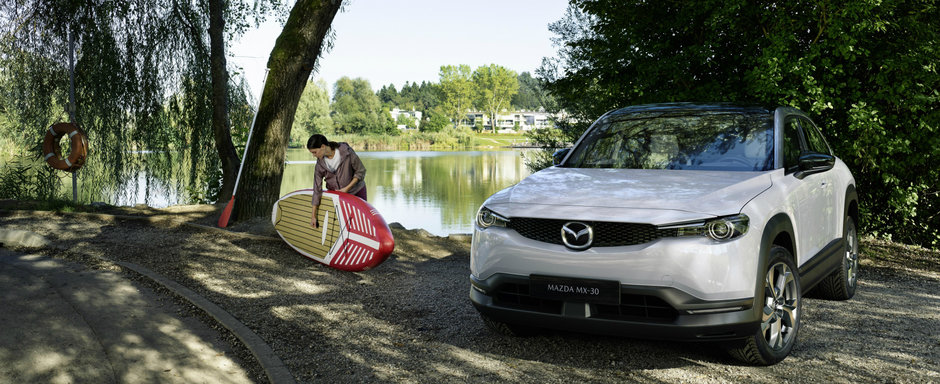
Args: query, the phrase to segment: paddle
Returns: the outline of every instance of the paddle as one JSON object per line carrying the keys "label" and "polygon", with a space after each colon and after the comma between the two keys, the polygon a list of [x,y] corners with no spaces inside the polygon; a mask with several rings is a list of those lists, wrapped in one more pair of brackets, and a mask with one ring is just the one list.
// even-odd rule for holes
{"label": "paddle", "polygon": [[[248,148],[255,124],[257,118],[258,110],[260,110],[260,102],[261,98],[259,96],[259,102],[258,109],[256,109],[245,145],[244,153],[241,160],[239,170],[236,179],[236,181],[231,198],[224,209],[218,221],[218,227],[223,228],[227,227],[234,204],[236,194],[246,157]],[[262,96],[263,94],[268,72],[266,68],[264,79],[262,86]]]}

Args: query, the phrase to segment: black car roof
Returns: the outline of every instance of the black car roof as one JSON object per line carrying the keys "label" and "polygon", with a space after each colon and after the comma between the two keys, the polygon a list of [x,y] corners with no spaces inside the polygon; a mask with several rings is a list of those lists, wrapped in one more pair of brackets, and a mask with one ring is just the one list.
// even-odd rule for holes
{"label": "black car roof", "polygon": [[630,106],[611,111],[607,115],[607,116],[641,113],[693,113],[700,112],[737,113],[772,113],[773,109],[753,104],[729,103],[706,103],[683,102],[679,103],[665,103],[649,104]]}

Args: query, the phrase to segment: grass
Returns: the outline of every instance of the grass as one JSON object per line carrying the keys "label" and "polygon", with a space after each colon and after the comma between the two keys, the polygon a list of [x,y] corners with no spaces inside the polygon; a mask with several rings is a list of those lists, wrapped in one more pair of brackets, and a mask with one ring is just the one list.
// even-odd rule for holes
{"label": "grass", "polygon": [[504,134],[482,133],[473,133],[473,147],[509,147],[513,145],[528,142],[527,138],[522,134]]}
{"label": "grass", "polygon": [[910,268],[935,272],[940,272],[940,250],[934,250],[912,245],[908,245],[869,237],[864,237],[860,242],[862,257],[868,258],[877,263],[897,268]]}
{"label": "grass", "polygon": [[62,199],[44,200],[24,200],[4,199],[0,201],[0,209],[9,210],[24,210],[41,211],[64,212],[86,212],[95,210],[92,206],[76,204],[69,200]]}

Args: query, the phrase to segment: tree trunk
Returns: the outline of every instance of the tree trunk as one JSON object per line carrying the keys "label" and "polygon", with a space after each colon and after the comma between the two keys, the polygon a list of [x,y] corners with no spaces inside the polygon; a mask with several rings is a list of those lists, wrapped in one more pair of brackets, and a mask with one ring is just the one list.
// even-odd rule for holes
{"label": "tree trunk", "polygon": [[209,0],[210,21],[209,25],[210,51],[210,65],[212,88],[212,126],[216,146],[222,166],[222,186],[218,202],[228,201],[232,195],[239,165],[239,158],[232,141],[228,109],[228,77],[224,47],[224,21],[222,0]]}
{"label": "tree trunk", "polygon": [[[269,72],[262,95],[253,134],[250,140],[240,183],[235,198],[234,217],[240,221],[270,216],[273,204],[279,196],[287,144],[296,109],[303,90],[319,56],[324,48],[324,41],[334,17],[342,5],[342,0],[297,0],[282,31],[273,48],[268,63]],[[312,173],[309,185],[313,185]]]}

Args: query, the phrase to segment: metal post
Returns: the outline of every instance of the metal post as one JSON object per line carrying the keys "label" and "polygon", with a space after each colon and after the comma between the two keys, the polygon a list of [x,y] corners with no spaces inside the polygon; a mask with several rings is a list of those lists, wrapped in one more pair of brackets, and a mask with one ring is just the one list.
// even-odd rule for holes
{"label": "metal post", "polygon": [[[69,43],[69,61],[70,81],[69,104],[69,119],[72,124],[76,124],[75,113],[75,97],[74,74],[74,34],[72,31],[70,26],[68,31]],[[72,172],[73,203],[77,203],[77,170]]]}

